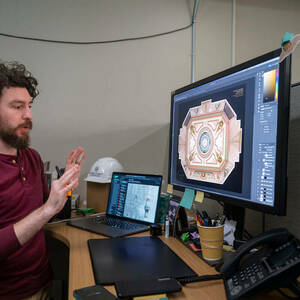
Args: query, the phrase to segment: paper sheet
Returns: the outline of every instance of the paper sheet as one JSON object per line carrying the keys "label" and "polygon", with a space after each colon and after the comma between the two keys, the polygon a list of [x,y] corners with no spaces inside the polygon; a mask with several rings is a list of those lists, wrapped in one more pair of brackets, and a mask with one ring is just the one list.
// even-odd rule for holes
{"label": "paper sheet", "polygon": [[196,192],[195,201],[201,203],[202,203],[204,198],[204,192],[198,191]]}
{"label": "paper sheet", "polygon": [[227,220],[226,218],[224,225],[224,240],[228,245],[233,246],[233,243],[235,239],[234,237],[234,233],[236,229],[236,224],[237,222],[233,220]]}
{"label": "paper sheet", "polygon": [[167,193],[172,194],[173,194],[173,185],[172,184],[168,184],[167,189]]}
{"label": "paper sheet", "polygon": [[184,207],[188,209],[191,209],[194,199],[195,193],[196,192],[192,189],[190,189],[186,188],[183,196],[180,203],[180,206]]}

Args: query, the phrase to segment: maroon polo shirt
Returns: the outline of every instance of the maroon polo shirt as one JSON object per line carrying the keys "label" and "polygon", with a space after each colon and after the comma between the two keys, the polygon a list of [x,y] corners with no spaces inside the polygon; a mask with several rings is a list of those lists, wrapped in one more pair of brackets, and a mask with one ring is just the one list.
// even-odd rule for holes
{"label": "maroon polo shirt", "polygon": [[50,284],[52,275],[43,231],[41,230],[30,240],[22,246],[19,243],[14,231],[13,225],[39,207],[43,204],[43,200],[48,198],[49,192],[43,169],[43,163],[38,153],[32,149],[28,148],[23,150],[19,150],[17,156],[0,154],[0,300],[21,299],[33,295],[43,287]]}

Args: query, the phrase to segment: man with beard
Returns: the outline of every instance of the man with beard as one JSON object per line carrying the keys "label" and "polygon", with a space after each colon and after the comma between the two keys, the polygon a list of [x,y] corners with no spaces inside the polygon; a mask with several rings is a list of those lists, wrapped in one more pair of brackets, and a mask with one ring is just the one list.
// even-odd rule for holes
{"label": "man with beard", "polygon": [[38,153],[29,147],[30,140],[29,133],[32,128],[32,115],[31,108],[34,98],[38,95],[37,80],[26,70],[25,66],[17,63],[2,64],[0,66],[0,299],[10,300],[25,299],[49,299],[48,289],[51,283],[51,271],[42,226],[46,223],[62,209],[66,201],[68,191],[77,187],[80,167],[84,159],[83,149],[79,147],[68,154],[64,176],[53,182],[50,193],[44,176],[43,163]]}

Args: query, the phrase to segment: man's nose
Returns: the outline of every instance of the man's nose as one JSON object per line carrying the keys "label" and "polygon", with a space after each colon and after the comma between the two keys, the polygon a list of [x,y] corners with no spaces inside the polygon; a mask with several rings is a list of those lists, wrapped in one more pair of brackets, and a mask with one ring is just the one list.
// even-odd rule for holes
{"label": "man's nose", "polygon": [[33,119],[33,115],[30,107],[29,107],[25,109],[23,116],[24,119],[27,119],[32,120]]}

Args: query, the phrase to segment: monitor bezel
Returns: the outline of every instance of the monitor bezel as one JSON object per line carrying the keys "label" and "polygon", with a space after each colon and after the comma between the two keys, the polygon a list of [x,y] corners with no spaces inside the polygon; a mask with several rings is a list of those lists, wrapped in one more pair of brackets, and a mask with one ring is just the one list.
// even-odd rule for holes
{"label": "monitor bezel", "polygon": [[[233,198],[227,196],[205,191],[205,197],[208,198],[232,205],[244,208],[249,208],[271,214],[280,215],[286,215],[287,176],[288,137],[289,118],[290,106],[290,92],[291,70],[291,56],[289,56],[279,64],[279,70],[278,110],[277,133],[276,160],[275,187],[275,192],[274,206],[270,206],[254,203],[243,199]],[[278,57],[281,52],[281,48],[280,48],[225,70],[178,89],[177,89],[171,93],[171,103],[170,118],[171,122],[170,126],[169,143],[169,155],[168,178],[168,182],[173,185],[174,190],[184,191],[185,187],[184,185],[176,185],[171,182],[171,166],[173,118],[174,97],[176,95],[199,86],[248,68],[268,60]],[[201,191],[201,187],[195,190]]]}

